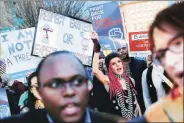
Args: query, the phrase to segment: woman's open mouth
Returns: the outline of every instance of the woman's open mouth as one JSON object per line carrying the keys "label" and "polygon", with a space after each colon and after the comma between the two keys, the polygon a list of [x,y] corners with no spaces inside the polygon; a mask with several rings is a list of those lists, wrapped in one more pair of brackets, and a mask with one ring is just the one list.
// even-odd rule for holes
{"label": "woman's open mouth", "polygon": [[121,70],[123,69],[119,68],[118,67],[117,72],[121,72]]}

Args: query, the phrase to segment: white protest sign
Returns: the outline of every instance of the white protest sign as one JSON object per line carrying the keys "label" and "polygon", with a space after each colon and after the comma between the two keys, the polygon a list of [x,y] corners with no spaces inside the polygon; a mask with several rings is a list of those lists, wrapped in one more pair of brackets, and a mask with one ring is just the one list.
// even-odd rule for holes
{"label": "white protest sign", "polygon": [[13,80],[14,79],[18,79],[24,77],[29,72],[34,71],[41,59],[41,58],[33,56],[31,56],[31,53],[33,41],[34,36],[35,28],[31,28],[27,29],[19,30],[9,32],[1,33],[0,34],[0,39],[1,47],[3,51],[2,57],[6,65],[6,73],[10,74]]}
{"label": "white protest sign", "polygon": [[40,10],[40,11],[38,23],[35,37],[35,41],[34,41],[32,54],[40,57],[44,57],[51,53],[55,51],[62,50],[66,50],[74,53],[82,62],[85,65],[91,66],[92,62],[93,50],[93,43],[90,38],[89,35],[91,31],[92,27],[91,24],[86,22],[71,18],[58,14],[41,9]]}

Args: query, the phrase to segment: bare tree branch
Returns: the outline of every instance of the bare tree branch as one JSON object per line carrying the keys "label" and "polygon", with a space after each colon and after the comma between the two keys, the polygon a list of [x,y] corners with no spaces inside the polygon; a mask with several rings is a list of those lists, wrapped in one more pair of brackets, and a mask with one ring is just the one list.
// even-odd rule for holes
{"label": "bare tree branch", "polygon": [[[11,8],[12,6],[12,1],[7,1],[3,2],[5,3],[6,13],[7,11],[8,15],[4,20],[8,20],[11,25],[16,25],[15,23],[17,18],[19,19],[23,19],[24,21],[24,23],[23,24],[18,27],[20,28],[25,28],[34,27],[37,25],[39,13],[39,9],[42,8],[46,10],[54,12],[60,14],[81,19],[85,19],[84,16],[86,13],[87,12],[85,8],[86,2],[87,1],[72,1],[54,0],[49,0],[29,1],[19,0],[21,1],[15,0],[17,1],[13,3],[13,8]],[[16,15],[16,17],[12,17],[12,13]],[[0,26],[2,26],[1,23]],[[48,2],[49,1],[51,2]]]}

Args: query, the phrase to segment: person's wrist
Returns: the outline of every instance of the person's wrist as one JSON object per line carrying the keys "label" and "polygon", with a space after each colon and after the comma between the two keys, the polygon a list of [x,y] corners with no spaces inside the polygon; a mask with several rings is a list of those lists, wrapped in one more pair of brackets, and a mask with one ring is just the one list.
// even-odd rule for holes
{"label": "person's wrist", "polygon": [[94,45],[94,52],[98,52],[96,53],[100,52],[101,47],[100,46],[98,42],[95,42]]}

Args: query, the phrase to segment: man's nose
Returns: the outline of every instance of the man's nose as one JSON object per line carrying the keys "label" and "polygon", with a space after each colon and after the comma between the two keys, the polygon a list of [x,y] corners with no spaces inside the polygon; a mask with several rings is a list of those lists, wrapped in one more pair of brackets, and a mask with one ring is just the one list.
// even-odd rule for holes
{"label": "man's nose", "polygon": [[63,94],[64,92],[64,96],[74,96],[75,95],[75,91],[73,86],[71,85],[69,84],[71,83],[65,83],[65,88]]}
{"label": "man's nose", "polygon": [[174,65],[181,63],[179,62],[183,62],[183,54],[177,54],[179,55],[173,54],[169,54],[164,57],[166,57],[165,60],[166,63],[164,63],[170,66],[176,66]]}

